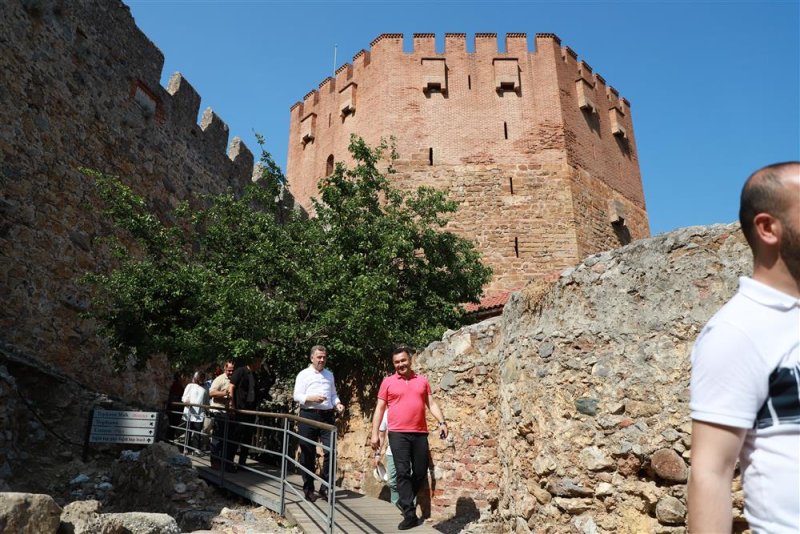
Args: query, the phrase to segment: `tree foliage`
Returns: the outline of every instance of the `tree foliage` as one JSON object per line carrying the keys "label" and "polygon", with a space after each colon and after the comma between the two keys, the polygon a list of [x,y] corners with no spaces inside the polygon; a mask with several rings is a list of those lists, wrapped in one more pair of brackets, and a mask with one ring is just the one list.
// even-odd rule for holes
{"label": "tree foliage", "polygon": [[470,242],[442,229],[456,207],[442,192],[423,187],[409,194],[395,189],[380,169],[387,146],[371,147],[354,137],[349,148],[356,165],[349,169],[338,163],[333,174],[319,182],[320,197],[313,202],[314,218],[285,211],[276,194],[285,180],[267,152],[262,153],[263,178],[238,197],[232,194],[204,196],[195,208],[186,203],[160,219],[142,198],[116,178],[85,171],[95,177],[106,214],[116,230],[112,245],[117,261],[111,272],[88,275],[94,291],[89,314],[97,319],[112,348],[116,365],[144,365],[152,354],[164,353],[176,369],[188,369],[229,358],[241,361],[263,356],[279,374],[290,374],[305,364],[308,347],[319,342],[329,347],[332,364],[340,371],[378,372],[390,345],[400,342],[424,344],[440,336],[444,329],[460,326],[464,316],[460,303],[476,302],[491,274]]}

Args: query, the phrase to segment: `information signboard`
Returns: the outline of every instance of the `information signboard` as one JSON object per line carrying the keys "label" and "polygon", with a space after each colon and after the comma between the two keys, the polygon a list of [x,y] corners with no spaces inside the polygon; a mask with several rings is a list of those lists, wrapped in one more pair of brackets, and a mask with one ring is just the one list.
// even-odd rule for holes
{"label": "information signboard", "polygon": [[89,443],[117,443],[152,444],[155,440],[158,416],[158,412],[126,411],[102,410],[94,410],[89,438]]}

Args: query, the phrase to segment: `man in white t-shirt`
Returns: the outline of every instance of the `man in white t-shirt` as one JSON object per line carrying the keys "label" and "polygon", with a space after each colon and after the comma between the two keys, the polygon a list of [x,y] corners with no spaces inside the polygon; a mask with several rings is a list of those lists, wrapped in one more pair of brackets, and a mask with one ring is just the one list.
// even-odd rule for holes
{"label": "man in white t-shirt", "polygon": [[740,462],[745,498],[745,515],[753,533],[800,533],[800,161],[767,166],[751,175],[742,190],[740,212],[742,230],[753,253],[753,278],[741,278],[739,291],[707,324],[696,341],[692,356],[691,399],[692,434],[691,469],[689,484],[689,527],[692,533],[732,532],[731,484],[737,457]]}

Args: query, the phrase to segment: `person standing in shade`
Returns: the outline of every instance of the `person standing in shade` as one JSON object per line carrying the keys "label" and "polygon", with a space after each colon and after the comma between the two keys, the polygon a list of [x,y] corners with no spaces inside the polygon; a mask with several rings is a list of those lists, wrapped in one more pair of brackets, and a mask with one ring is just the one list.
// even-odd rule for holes
{"label": "person standing in shade", "polygon": [[[184,406],[183,419],[188,422],[189,434],[186,442],[197,450],[191,452],[200,452],[201,438],[202,429],[205,416],[203,407],[198,406]],[[206,390],[202,385],[205,380],[205,374],[198,371],[193,374],[192,381],[186,387],[181,398],[181,402],[189,404],[200,405],[207,404],[208,400]],[[184,453],[189,452],[185,447]]]}
{"label": "person standing in shade", "polygon": [[[257,393],[258,389],[256,374],[261,367],[262,359],[258,358],[252,361],[247,365],[236,369],[231,376],[229,389],[233,402],[233,408],[237,410],[246,410],[251,411],[256,409],[259,401]],[[256,416],[251,414],[235,413],[234,420],[233,443],[228,452],[229,459],[232,461],[238,448],[239,454],[239,466],[245,466],[248,457],[253,434],[255,429],[252,425],[255,421]]]}
{"label": "person standing in shade", "polygon": [[[344,412],[345,407],[340,400],[336,391],[333,373],[325,367],[327,359],[327,349],[321,345],[315,345],[310,352],[310,365],[298,374],[296,378],[293,395],[294,400],[300,404],[300,417],[331,425],[335,425],[335,414]],[[316,461],[316,443],[318,439],[324,446],[329,447],[331,440],[331,432],[302,422],[298,426],[298,433],[313,442],[300,441],[302,466],[311,473],[315,473]],[[316,499],[314,492],[314,477],[304,472],[303,477],[304,482],[303,486],[305,498],[312,502]],[[330,465],[330,450],[325,450],[321,477],[327,479]],[[328,500],[328,489],[322,485],[318,491],[321,498]]]}
{"label": "person standing in shade", "polygon": [[[226,428],[229,422],[228,409],[232,407],[232,398],[230,394],[230,378],[234,371],[235,367],[233,361],[226,361],[223,367],[223,372],[214,379],[209,390],[210,402],[213,420],[211,447],[211,468],[220,470],[223,466],[223,454],[225,447],[224,440]],[[234,470],[233,466],[225,466],[230,470]],[[231,431],[229,427],[228,431],[229,435]]]}
{"label": "person standing in shade", "polygon": [[732,479],[738,457],[742,476],[745,516],[753,533],[800,533],[800,161],[765,166],[748,177],[741,194],[740,215],[741,228],[754,257],[752,278],[740,277],[738,292],[706,324],[695,343],[692,356],[690,413],[692,420],[691,469],[688,490],[689,529],[694,533],[729,533],[732,529]]}
{"label": "person standing in shade", "polygon": [[379,429],[385,410],[390,407],[388,418],[388,438],[392,451],[396,470],[397,488],[399,494],[398,507],[402,510],[403,520],[398,526],[398,530],[407,530],[420,524],[416,514],[415,497],[427,482],[429,455],[428,432],[426,418],[427,408],[439,423],[440,436],[443,440],[448,434],[447,424],[437,403],[433,398],[428,380],[424,376],[416,374],[412,368],[412,351],[407,345],[400,345],[392,351],[392,362],[396,373],[383,379],[378,394],[378,399],[374,416],[371,443],[373,450],[378,451],[380,446]]}

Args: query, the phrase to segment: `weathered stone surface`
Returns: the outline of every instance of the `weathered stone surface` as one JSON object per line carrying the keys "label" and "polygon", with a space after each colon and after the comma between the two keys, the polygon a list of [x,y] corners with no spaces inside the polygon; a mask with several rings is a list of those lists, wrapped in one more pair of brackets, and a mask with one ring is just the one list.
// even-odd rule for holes
{"label": "weathered stone surface", "polygon": [[[114,259],[102,239],[110,234],[108,219],[103,216],[94,180],[78,170],[82,167],[117,176],[146,198],[160,215],[195,194],[242,190],[252,180],[253,156],[244,144],[234,139],[227,154],[224,144],[228,128],[217,119],[215,128],[201,129],[196,122],[200,97],[180,75],[167,89],[160,85],[164,56],[135,23],[128,7],[120,0],[96,2],[67,2],[47,0],[0,1],[0,34],[2,38],[0,101],[0,256],[0,350],[14,354],[27,368],[60,374],[121,401],[153,407],[162,405],[171,378],[165,357],[154,357],[144,371],[128,368],[115,373],[94,321],[81,317],[87,306],[89,288],[79,280],[87,271],[106,270]],[[0,451],[14,450],[0,459],[0,489],[5,487],[22,454],[30,450],[31,439],[44,440],[42,432],[19,432],[10,420],[10,437],[0,431]],[[53,429],[61,434],[82,433],[82,426],[72,425],[68,417],[62,427]],[[291,204],[291,195],[285,194],[285,204]]]}
{"label": "weathered stone surface", "polygon": [[60,520],[59,534],[89,534],[92,530],[92,526],[98,518],[102,506],[100,502],[96,500],[87,500],[85,501],[74,501],[66,505],[61,513]]}
{"label": "weathered stone surface", "polygon": [[586,398],[582,398],[575,401],[575,406],[577,410],[581,413],[592,416],[597,414],[598,403],[598,399]]}
{"label": "weathered stone surface", "polygon": [[596,446],[584,448],[580,453],[581,463],[590,471],[598,471],[610,468],[616,464],[603,450]]}
{"label": "weathered stone surface", "polygon": [[130,511],[145,510],[172,514],[187,507],[188,502],[202,503],[210,494],[206,482],[200,479],[197,473],[192,467],[190,460],[179,452],[177,448],[164,442],[157,442],[141,451],[137,456],[124,456],[115,462],[112,468],[112,478],[116,493],[115,508],[120,511]]}
{"label": "weathered stone surface", "polygon": [[688,469],[684,461],[679,454],[672,449],[658,449],[651,457],[651,465],[656,475],[666,480],[676,482],[685,482],[688,477]]}
{"label": "weathered stone surface", "polygon": [[591,495],[593,492],[592,490],[578,485],[572,480],[565,478],[560,478],[553,480],[548,484],[548,491],[552,494],[563,497],[578,497]]}
{"label": "weathered stone surface", "polygon": [[581,514],[592,509],[594,505],[594,501],[590,499],[580,498],[571,498],[555,497],[553,500],[554,504],[560,509],[567,513],[572,515]]}
{"label": "weathered stone surface", "polygon": [[2,492],[0,496],[0,532],[27,534],[54,533],[58,528],[60,520],[61,509],[49,495],[12,492]]}
{"label": "weathered stone surface", "polygon": [[128,512],[126,513],[111,513],[99,515],[91,525],[91,531],[100,534],[181,534],[181,530],[174,518],[166,514],[158,513]]}
{"label": "weathered stone surface", "polygon": [[672,525],[681,525],[685,523],[687,508],[679,499],[669,495],[664,495],[658,502],[655,510],[657,519],[663,524]]}
{"label": "weathered stone surface", "polygon": [[[437,476],[431,511],[434,517],[448,518],[455,512],[451,505],[460,496],[479,494],[482,518],[497,518],[510,528],[545,529],[560,533],[579,529],[574,516],[591,515],[599,532],[636,533],[683,527],[659,524],[655,517],[657,503],[668,494],[680,500],[686,479],[674,457],[689,456],[691,443],[688,403],[689,355],[694,339],[710,316],[735,292],[739,276],[750,271],[749,251],[735,224],[682,229],[597,255],[567,271],[551,286],[540,281],[511,296],[501,319],[469,326],[448,335],[462,346],[469,335],[469,357],[460,359],[445,340],[433,344],[417,358],[417,369],[434,383],[447,373],[470,361],[489,370],[481,383],[458,382],[451,390],[434,390],[450,424],[452,449],[431,439]],[[345,483],[353,485],[371,470],[366,462],[368,434],[351,421],[353,430],[342,438],[350,448],[342,466]],[[597,413],[592,417],[575,409],[579,399],[597,399]],[[671,463],[661,463],[662,449],[670,450]],[[540,352],[547,342],[553,349],[545,359]],[[481,466],[469,473],[463,466]],[[741,511],[741,498],[733,503]],[[578,512],[589,504],[592,511]]]}

